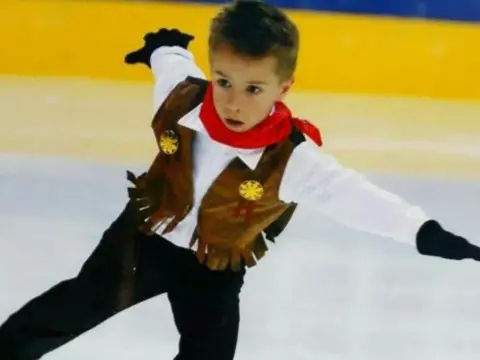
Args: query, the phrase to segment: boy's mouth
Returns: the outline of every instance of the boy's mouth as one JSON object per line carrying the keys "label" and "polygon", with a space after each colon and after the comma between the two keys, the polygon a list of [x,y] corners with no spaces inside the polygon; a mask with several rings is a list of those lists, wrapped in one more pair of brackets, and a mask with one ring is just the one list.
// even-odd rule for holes
{"label": "boy's mouth", "polygon": [[230,118],[225,118],[225,122],[230,126],[234,127],[238,127],[244,125],[244,123],[238,120],[237,120]]}

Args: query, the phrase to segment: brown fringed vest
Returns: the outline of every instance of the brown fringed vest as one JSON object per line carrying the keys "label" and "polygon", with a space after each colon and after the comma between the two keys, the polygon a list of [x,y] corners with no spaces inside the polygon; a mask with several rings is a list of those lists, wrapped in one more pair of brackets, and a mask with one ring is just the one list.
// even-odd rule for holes
{"label": "brown fringed vest", "polygon": [[[251,267],[266,254],[267,248],[265,237],[272,242],[284,229],[295,211],[296,204],[287,204],[278,199],[278,194],[281,181],[288,160],[295,146],[306,139],[298,130],[292,130],[291,137],[280,143],[266,148],[256,168],[252,170],[236,157],[214,181],[201,202],[196,229],[191,238],[190,246],[197,244],[196,252],[198,260],[214,270],[222,270],[228,267],[234,270],[238,270],[245,266]],[[137,206],[142,224],[140,229],[144,232],[152,234],[164,222],[168,223],[163,233],[168,233],[186,216],[193,206],[192,148],[195,132],[178,124],[179,120],[201,103],[208,83],[202,79],[187,78],[172,91],[154,117],[152,126],[159,148],[159,152],[147,172],[137,177],[128,171],[128,178],[136,187],[128,189],[130,198]]]}

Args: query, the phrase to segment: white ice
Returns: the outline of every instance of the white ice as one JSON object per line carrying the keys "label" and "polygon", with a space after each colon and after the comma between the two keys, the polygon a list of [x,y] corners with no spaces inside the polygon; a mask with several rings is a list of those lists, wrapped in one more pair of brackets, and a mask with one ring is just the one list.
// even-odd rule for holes
{"label": "white ice", "polygon": [[[387,239],[377,238],[341,227],[316,214],[300,209],[291,226],[272,248],[267,258],[247,275],[241,303],[242,317],[237,359],[259,360],[272,359],[373,360],[420,359],[451,360],[478,359],[480,351],[480,263],[469,261],[456,262],[420,256],[409,246]],[[3,154],[0,160],[0,322],[28,300],[63,279],[74,275],[96,245],[103,230],[116,216],[124,203],[126,195],[125,169],[134,167],[90,163],[67,159],[49,159]],[[44,358],[54,360],[122,360],[173,359],[178,339],[166,297],[160,296],[122,313]],[[403,177],[370,174],[373,181],[419,204],[451,230],[479,243],[480,182]]]}

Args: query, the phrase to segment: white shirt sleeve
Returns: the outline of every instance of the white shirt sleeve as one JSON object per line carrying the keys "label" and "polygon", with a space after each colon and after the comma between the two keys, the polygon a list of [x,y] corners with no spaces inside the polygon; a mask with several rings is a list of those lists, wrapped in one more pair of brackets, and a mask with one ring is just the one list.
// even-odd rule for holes
{"label": "white shirt sleeve", "polygon": [[342,167],[334,157],[325,153],[311,142],[307,141],[296,147],[287,165],[280,189],[280,198],[284,201],[297,203],[313,210],[320,211],[330,218],[346,226],[413,245],[416,243],[416,235],[421,225],[429,218],[420,207],[411,205],[398,196],[377,186],[370,182],[361,174],[353,170]]}
{"label": "white shirt sleeve", "polygon": [[154,91],[154,113],[159,108],[168,95],[174,88],[179,83],[189,76],[205,79],[205,75],[195,62],[194,57],[192,53],[178,46],[169,47],[163,46],[153,51],[150,61],[155,82]]}

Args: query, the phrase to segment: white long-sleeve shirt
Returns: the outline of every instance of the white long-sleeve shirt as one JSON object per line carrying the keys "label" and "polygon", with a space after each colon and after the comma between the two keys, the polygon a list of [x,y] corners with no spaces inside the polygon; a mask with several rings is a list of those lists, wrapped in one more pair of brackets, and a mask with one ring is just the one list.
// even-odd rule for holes
{"label": "white long-sleeve shirt", "polygon": [[[414,245],[419,227],[429,219],[422,209],[409,204],[398,196],[374,185],[358,172],[341,166],[334,157],[328,154],[308,139],[295,148],[288,162],[280,187],[279,196],[282,201],[296,203],[301,207],[317,211],[346,226],[377,235]],[[198,132],[193,144],[194,206],[188,216],[170,233],[163,236],[179,246],[186,247],[196,224],[200,202],[214,180],[236,156],[254,170],[262,155],[264,148],[249,150],[237,149],[218,143],[209,137],[200,119],[198,106],[180,120],[179,124]],[[205,78],[204,74],[198,67],[191,52],[179,47],[161,47],[152,54],[151,65],[155,80],[154,97],[154,112],[158,109],[167,96],[179,82],[190,76]],[[156,231],[161,234],[163,226]]]}

